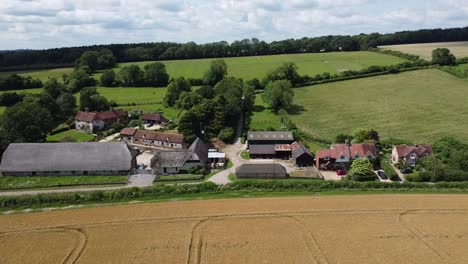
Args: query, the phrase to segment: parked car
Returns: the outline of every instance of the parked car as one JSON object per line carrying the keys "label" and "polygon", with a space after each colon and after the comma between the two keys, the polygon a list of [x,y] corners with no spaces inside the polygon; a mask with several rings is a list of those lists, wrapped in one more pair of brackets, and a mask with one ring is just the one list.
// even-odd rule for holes
{"label": "parked car", "polygon": [[337,169],[336,174],[340,176],[344,176],[348,173],[344,170],[338,170]]}
{"label": "parked car", "polygon": [[378,176],[382,179],[384,180],[388,179],[388,178],[384,171],[380,170],[378,171],[377,172]]}
{"label": "parked car", "polygon": [[408,168],[404,168],[399,171],[403,174],[408,174],[413,172],[413,170]]}

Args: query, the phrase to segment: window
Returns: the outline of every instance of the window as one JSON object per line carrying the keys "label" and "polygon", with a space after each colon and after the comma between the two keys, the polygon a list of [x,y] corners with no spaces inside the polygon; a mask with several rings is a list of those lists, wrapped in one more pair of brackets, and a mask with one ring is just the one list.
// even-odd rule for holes
{"label": "window", "polygon": [[341,159],[345,159],[346,158],[343,154],[340,158]]}
{"label": "window", "polygon": [[367,157],[368,159],[372,159],[373,158],[372,155],[368,155]]}
{"label": "window", "polygon": [[88,175],[88,171],[83,171],[83,175]]}
{"label": "window", "polygon": [[330,157],[326,156],[328,157],[324,157],[325,162],[326,161],[330,160]]}

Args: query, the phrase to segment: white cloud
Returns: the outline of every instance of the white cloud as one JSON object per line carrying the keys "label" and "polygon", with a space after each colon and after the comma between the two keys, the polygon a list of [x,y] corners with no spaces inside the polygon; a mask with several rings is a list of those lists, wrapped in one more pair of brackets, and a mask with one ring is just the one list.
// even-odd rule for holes
{"label": "white cloud", "polygon": [[292,0],[286,1],[274,0],[99,0],[3,0],[0,9],[0,49],[41,48],[109,43],[161,41],[174,41],[181,42],[194,41],[200,43],[224,40],[231,41],[238,39],[255,37],[269,41],[290,38],[336,34],[354,34],[376,32],[383,33],[409,29],[468,26],[468,0],[435,0],[431,1],[417,0],[396,1],[374,0]]}

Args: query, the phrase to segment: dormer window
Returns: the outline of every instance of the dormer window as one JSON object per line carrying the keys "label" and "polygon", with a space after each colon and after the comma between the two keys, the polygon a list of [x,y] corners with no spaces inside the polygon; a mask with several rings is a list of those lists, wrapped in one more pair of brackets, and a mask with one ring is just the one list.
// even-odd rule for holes
{"label": "dormer window", "polygon": [[416,157],[416,153],[411,153],[410,156],[411,159],[415,159]]}
{"label": "dormer window", "polygon": [[340,155],[340,159],[342,159],[342,160],[346,158],[343,154],[341,157]]}

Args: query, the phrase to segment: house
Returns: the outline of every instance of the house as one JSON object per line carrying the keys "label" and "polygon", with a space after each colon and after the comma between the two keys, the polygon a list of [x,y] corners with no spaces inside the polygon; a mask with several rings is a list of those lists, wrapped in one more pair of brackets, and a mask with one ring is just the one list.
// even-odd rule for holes
{"label": "house", "polygon": [[115,122],[119,122],[126,123],[128,118],[128,114],[127,111],[120,109],[112,109],[112,110],[101,112],[96,112],[80,111],[76,114],[75,119],[75,129],[90,133],[96,131],[110,128]]}
{"label": "house", "polygon": [[157,152],[151,160],[151,167],[153,174],[160,175],[170,174],[187,173],[193,168],[199,167],[208,168],[208,152],[209,146],[204,142],[201,139],[197,138],[191,145],[188,149],[169,150],[161,151]]}
{"label": "house", "polygon": [[431,145],[417,145],[409,146],[405,144],[397,145],[393,146],[391,158],[393,165],[400,162],[405,165],[415,166],[418,159],[425,156],[429,156],[433,154],[432,147]]}
{"label": "house", "polygon": [[136,154],[125,143],[119,142],[87,142],[83,143],[14,143],[10,144],[4,153],[0,166],[0,170],[4,176],[62,176],[85,175],[128,175],[136,164]]}
{"label": "house", "polygon": [[156,125],[160,125],[164,126],[170,121],[164,117],[161,113],[151,114],[153,113],[145,113],[142,118],[143,123],[149,125],[149,126]]}
{"label": "house", "polygon": [[288,177],[287,173],[286,168],[279,164],[269,163],[271,164],[244,164],[240,166],[236,169],[236,174],[237,178],[246,178],[265,179],[284,178]]}
{"label": "house", "polygon": [[309,149],[307,149],[304,145],[299,142],[295,142],[291,144],[292,153],[291,157],[294,164],[299,167],[303,167],[312,166],[314,162],[314,158],[312,154]]}
{"label": "house", "polygon": [[225,153],[219,152],[218,149],[209,149],[208,153],[208,157],[209,161],[211,167],[214,168],[224,167],[226,164],[226,157]]}
{"label": "house", "polygon": [[142,146],[164,147],[169,148],[180,149],[184,148],[184,139],[183,135],[145,130],[136,129],[130,128],[123,128],[120,133],[123,140],[131,144],[144,145]]}
{"label": "house", "polygon": [[292,132],[288,131],[249,131],[247,135],[247,147],[249,150],[250,157],[253,159],[257,158],[280,159],[289,159],[291,156],[291,148],[290,144],[294,142],[294,138]]}
{"label": "house", "polygon": [[347,168],[349,163],[351,159],[363,158],[367,158],[373,160],[377,158],[377,152],[374,144],[366,143],[368,144],[333,144],[330,149],[326,149],[318,150],[315,157],[316,163],[316,168],[323,170],[328,170],[343,169]]}

